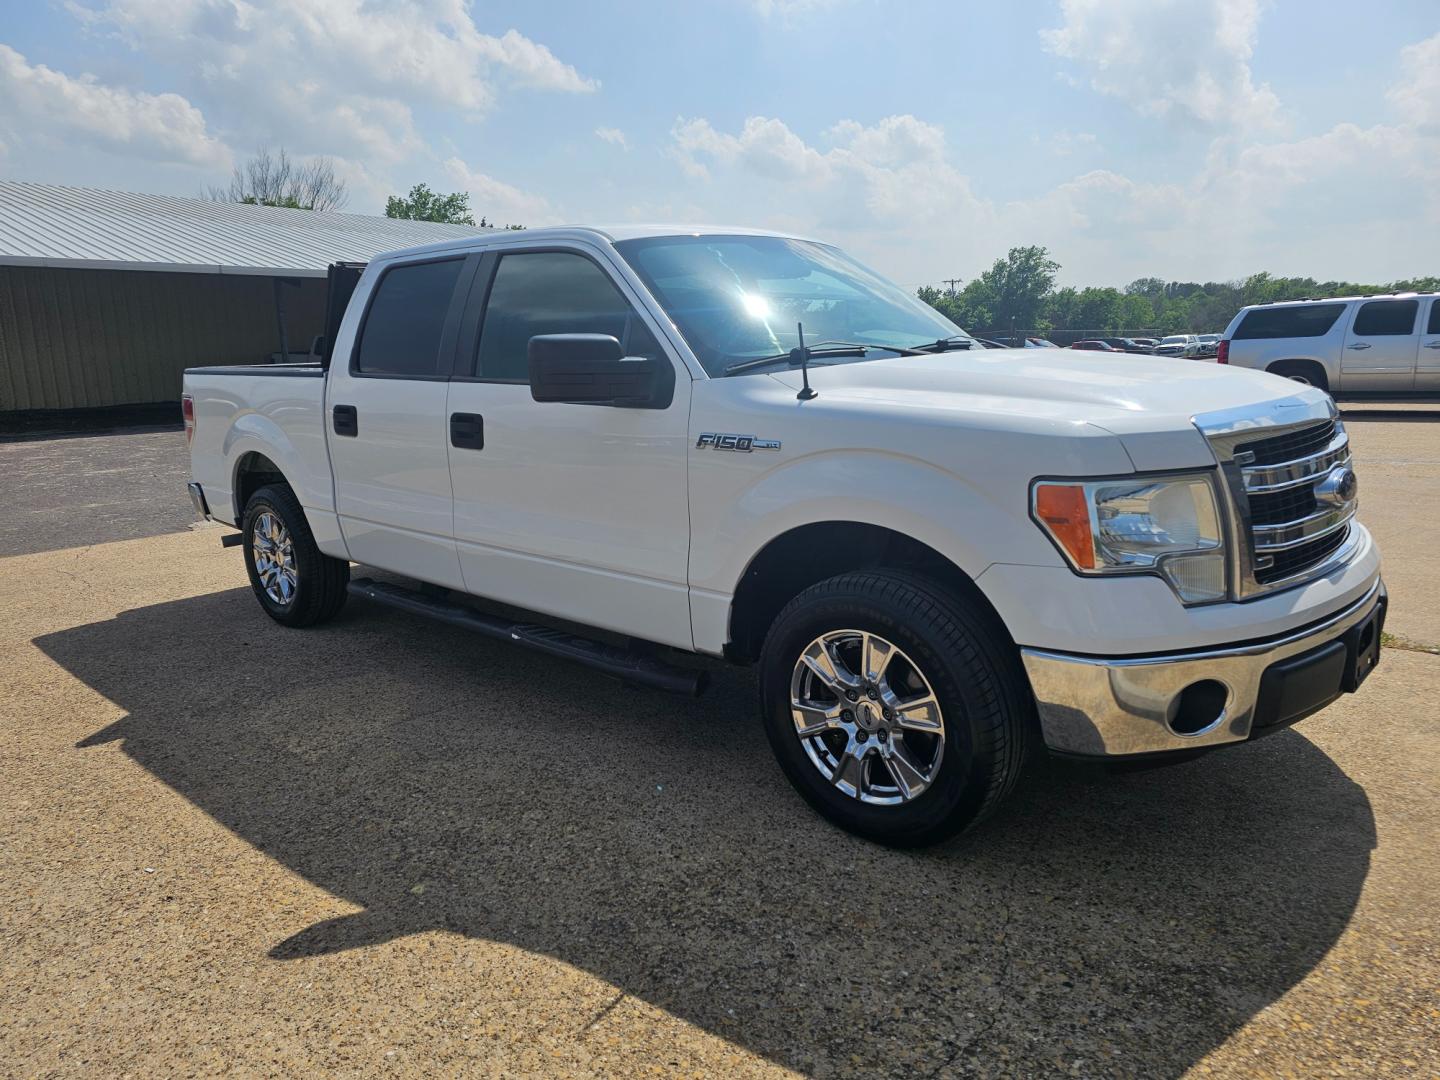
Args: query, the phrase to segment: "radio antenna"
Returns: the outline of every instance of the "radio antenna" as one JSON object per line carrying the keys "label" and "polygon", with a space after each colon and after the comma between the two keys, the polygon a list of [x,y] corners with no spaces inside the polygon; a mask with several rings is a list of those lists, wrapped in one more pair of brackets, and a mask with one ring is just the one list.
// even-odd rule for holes
{"label": "radio antenna", "polygon": [[797,322],[797,328],[798,346],[791,350],[789,362],[791,366],[800,366],[802,373],[803,388],[797,393],[797,400],[803,401],[812,399],[818,396],[817,392],[811,387],[808,381],[808,364],[810,352],[804,344],[803,327],[802,323]]}

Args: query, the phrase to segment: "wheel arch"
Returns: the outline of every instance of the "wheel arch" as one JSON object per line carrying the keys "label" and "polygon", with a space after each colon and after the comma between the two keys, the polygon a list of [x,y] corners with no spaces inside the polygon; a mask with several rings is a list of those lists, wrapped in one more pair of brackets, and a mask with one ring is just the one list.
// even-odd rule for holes
{"label": "wheel arch", "polygon": [[904,533],[868,522],[828,520],[799,525],[772,538],[753,556],[737,584],[731,603],[726,657],[746,664],[758,659],[768,629],[785,605],[803,590],[828,578],[853,571],[882,569],[901,570],[932,580],[985,613],[1010,640],[1001,617],[971,577],[957,564],[936,549]]}
{"label": "wheel arch", "polygon": [[1293,378],[1288,372],[1304,373],[1308,379],[1308,384],[1322,390],[1328,390],[1331,384],[1330,375],[1326,365],[1313,357],[1285,357],[1268,362],[1265,368],[1266,372],[1285,378]]}
{"label": "wheel arch", "polygon": [[242,522],[245,507],[255,492],[268,484],[278,483],[291,486],[282,470],[265,454],[256,450],[249,450],[239,454],[232,472],[232,494],[237,525]]}

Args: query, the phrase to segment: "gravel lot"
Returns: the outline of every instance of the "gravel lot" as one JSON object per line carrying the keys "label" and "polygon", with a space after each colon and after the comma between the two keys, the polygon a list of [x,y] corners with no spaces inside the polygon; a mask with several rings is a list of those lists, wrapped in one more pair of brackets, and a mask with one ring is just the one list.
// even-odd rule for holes
{"label": "gravel lot", "polygon": [[[590,671],[356,602],[323,631],[279,630],[251,598],[238,551],[220,549],[217,530],[188,528],[183,436],[168,433],[1,444],[0,687],[0,1075],[147,1074],[646,1075],[1278,1075],[1437,1076],[1440,1060],[1440,656],[1391,648],[1365,689],[1288,733],[1169,769],[1129,773],[1041,764],[1002,815],[959,843],[917,854],[875,848],[824,825],[788,790],[759,731],[748,672],[725,672],[697,703],[623,688]],[[1351,418],[1366,519],[1385,548],[1395,632],[1418,644],[1440,643],[1426,533],[1440,494],[1440,422],[1366,420]]]}

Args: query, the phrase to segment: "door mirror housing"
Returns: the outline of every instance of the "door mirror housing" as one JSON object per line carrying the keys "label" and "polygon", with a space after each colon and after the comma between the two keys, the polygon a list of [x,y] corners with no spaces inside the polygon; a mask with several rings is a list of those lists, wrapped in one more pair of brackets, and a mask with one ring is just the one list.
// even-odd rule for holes
{"label": "door mirror housing", "polygon": [[626,357],[618,339],[608,334],[555,334],[530,337],[527,350],[531,395],[536,402],[557,402],[635,408],[666,408],[673,397],[673,368],[664,357]]}

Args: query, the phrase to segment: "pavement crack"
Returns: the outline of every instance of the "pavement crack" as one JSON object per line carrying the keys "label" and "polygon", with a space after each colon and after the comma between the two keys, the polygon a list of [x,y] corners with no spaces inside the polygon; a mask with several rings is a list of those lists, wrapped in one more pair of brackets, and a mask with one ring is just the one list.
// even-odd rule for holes
{"label": "pavement crack", "polygon": [[1031,841],[1023,858],[1017,859],[1003,889],[1005,900],[999,929],[1001,948],[1000,970],[995,985],[1000,1000],[982,1025],[964,1042],[960,1044],[928,1075],[931,1080],[947,1072],[957,1060],[977,1049],[998,1023],[1011,980],[1013,962],[1010,929],[1014,907],[1012,894],[1021,872],[1038,846],[1038,836]]}

